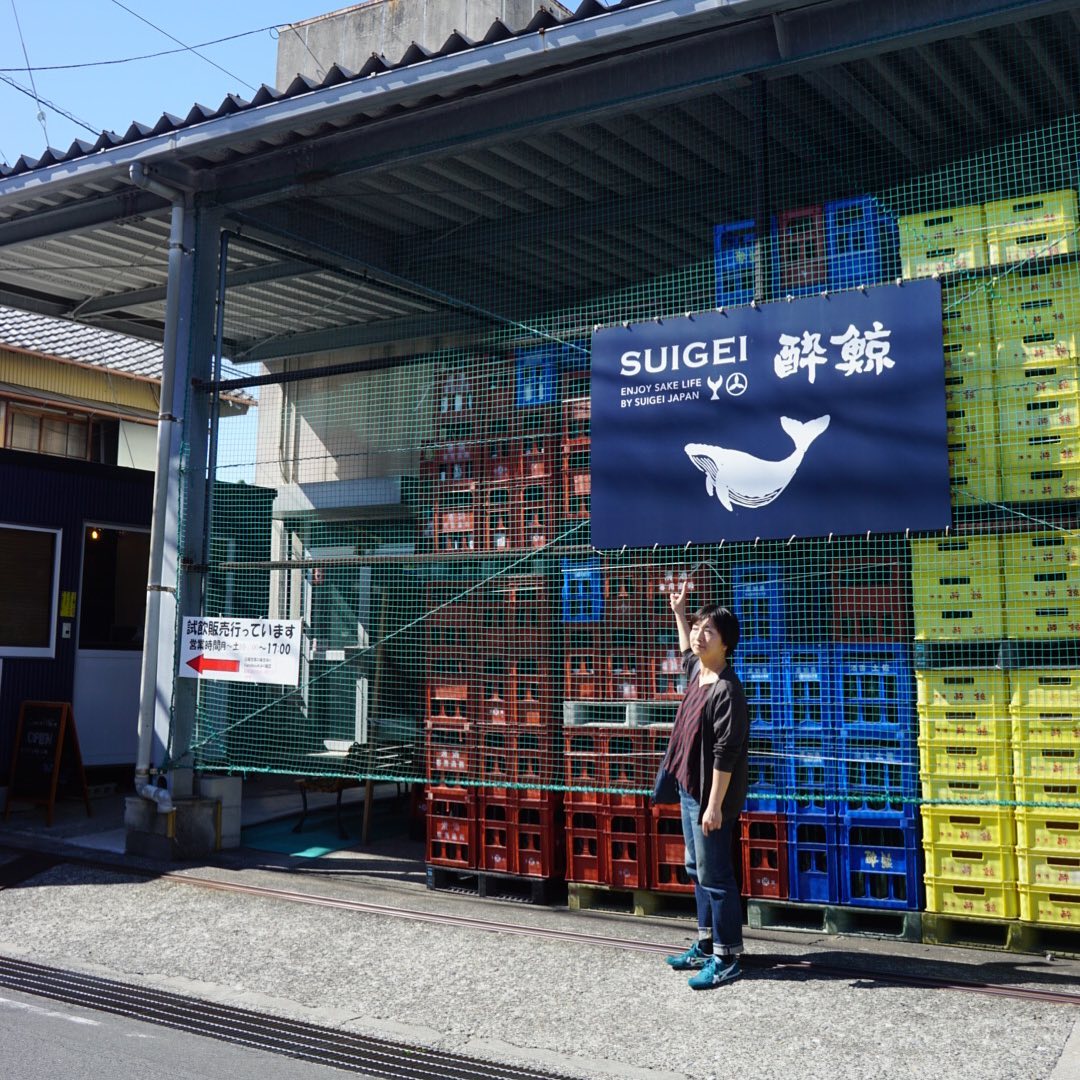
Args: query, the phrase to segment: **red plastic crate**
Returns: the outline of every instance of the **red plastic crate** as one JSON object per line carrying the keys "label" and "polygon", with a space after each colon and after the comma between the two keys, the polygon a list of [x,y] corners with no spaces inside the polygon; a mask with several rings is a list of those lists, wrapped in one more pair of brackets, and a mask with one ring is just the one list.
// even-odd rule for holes
{"label": "red plastic crate", "polygon": [[567,791],[566,796],[567,805],[593,806],[599,809],[604,804],[598,789],[603,786],[604,765],[603,760],[607,745],[602,729],[589,727],[568,727],[563,730],[565,774],[565,785],[584,789],[580,791]]}
{"label": "red plastic crate", "polygon": [[624,809],[638,811],[647,809],[649,798],[667,742],[658,752],[655,740],[648,728],[620,727],[603,730],[600,735],[599,778],[601,786],[611,789],[623,789],[623,792],[605,791],[602,802],[613,812]]}
{"label": "red plastic crate", "polygon": [[745,812],[740,816],[740,843],[742,874],[742,891],[744,896],[778,899],[785,899],[789,896],[788,881],[787,820],[785,814]]}
{"label": "red plastic crate", "polygon": [[478,799],[478,812],[477,831],[479,838],[478,868],[483,870],[511,874],[517,873],[516,860],[518,845],[516,815],[513,801],[482,792]]}
{"label": "red plastic crate", "polygon": [[468,661],[450,656],[441,656],[429,663],[425,692],[426,708],[425,720],[446,725],[456,724],[471,724],[476,718]]}
{"label": "red plastic crate", "polygon": [[480,429],[489,441],[511,435],[518,411],[515,406],[516,374],[513,362],[505,357],[498,357],[486,364],[480,377]]}
{"label": "red plastic crate", "polygon": [[456,787],[477,778],[476,743],[475,733],[471,725],[445,725],[428,722],[425,726],[425,749],[426,783],[443,787]]}
{"label": "red plastic crate", "polygon": [[544,579],[541,575],[517,575],[499,579],[499,605],[505,616],[505,648],[510,655],[546,655],[548,651],[549,627],[551,620],[551,605]]}
{"label": "red plastic crate", "polygon": [[434,424],[440,440],[449,439],[469,441],[476,439],[480,431],[480,388],[472,372],[466,369],[446,368],[436,378],[434,401]]}
{"label": "red plastic crate", "polygon": [[565,639],[564,684],[564,695],[567,700],[597,700],[603,697],[605,677],[595,631],[590,628],[576,627],[568,631]]}
{"label": "red plastic crate", "polygon": [[604,606],[604,621],[610,625],[636,627],[641,626],[649,606],[646,597],[645,577],[641,566],[622,566],[618,560],[603,560],[602,567]]}
{"label": "red plastic crate", "polygon": [[476,869],[478,857],[476,796],[472,793],[462,793],[440,787],[429,788],[426,816],[427,834],[426,862],[430,864],[460,869]]}
{"label": "red plastic crate", "polygon": [[659,701],[679,701],[685,695],[686,681],[683,672],[681,654],[677,648],[670,648],[653,654],[646,659],[650,677],[651,699]]}
{"label": "red plastic crate", "polygon": [[436,491],[434,511],[434,545],[437,552],[475,551],[480,549],[482,542],[482,520],[479,496],[475,490],[455,490],[451,491]]}
{"label": "red plastic crate", "polygon": [[591,404],[590,397],[582,396],[563,400],[563,450],[564,454],[581,449],[588,449],[590,442],[590,420]]}
{"label": "red plastic crate", "polygon": [[648,887],[649,873],[649,823],[652,816],[644,809],[617,808],[602,812],[604,824],[601,829],[601,837],[607,874],[607,883],[616,888],[643,889]]}
{"label": "red plastic crate", "polygon": [[567,451],[563,457],[563,517],[567,520],[577,520],[586,519],[590,516],[591,488],[590,454],[587,448]]}
{"label": "red plastic crate", "polygon": [[515,503],[516,489],[514,483],[508,481],[492,481],[484,484],[482,490],[483,516],[483,546],[486,551],[506,551],[521,547],[520,528],[520,514]]}
{"label": "red plastic crate", "polygon": [[480,679],[478,708],[481,723],[485,725],[501,726],[511,723],[513,719],[512,706],[513,697],[511,664],[501,656],[490,656],[484,661]]}
{"label": "red plastic crate", "polygon": [[899,561],[884,556],[843,560],[833,565],[830,572],[831,583],[833,636],[836,641],[860,643],[910,641],[912,634],[912,613],[906,574]]}
{"label": "red plastic crate", "polygon": [[557,514],[553,501],[553,482],[548,478],[522,480],[518,487],[518,527],[521,546],[526,549],[543,548],[555,539],[557,524]]}
{"label": "red plastic crate", "polygon": [[650,690],[649,671],[641,654],[635,650],[625,650],[618,648],[606,661],[605,686],[605,696],[612,700],[643,700],[649,697]]}
{"label": "red plastic crate", "polygon": [[561,804],[547,804],[528,799],[520,799],[517,803],[515,809],[517,847],[514,872],[522,876],[545,878],[562,877],[565,873],[566,863],[565,850],[566,832]]}
{"label": "red plastic crate", "polygon": [[533,726],[550,727],[554,721],[554,702],[550,675],[546,664],[541,659],[523,658],[512,663],[512,719],[518,726]]}
{"label": "red plastic crate", "polygon": [[558,466],[558,448],[556,438],[546,417],[536,417],[524,415],[514,433],[515,458],[514,475],[524,481],[551,480]]}
{"label": "red plastic crate", "polygon": [[434,448],[433,459],[435,492],[437,496],[442,493],[453,491],[475,491],[483,474],[484,446],[469,442],[452,442],[439,445]]}
{"label": "red plastic crate", "polygon": [[568,802],[566,810],[566,880],[571,882],[592,883],[602,883],[607,881],[604,847],[601,836],[604,823],[601,808],[589,809],[572,807]]}
{"label": "red plastic crate", "polygon": [[687,583],[687,613],[692,614],[705,604],[719,603],[720,597],[719,582],[715,571],[708,567],[691,564],[677,566],[665,565],[647,565],[642,568],[644,609],[643,613],[646,624],[674,631],[674,619],[670,605],[670,597],[677,592]]}
{"label": "red plastic crate", "polygon": [[685,864],[685,844],[682,831],[681,808],[677,805],[659,804],[651,808],[650,863],[649,888],[657,891],[693,894],[693,884],[687,874]]}

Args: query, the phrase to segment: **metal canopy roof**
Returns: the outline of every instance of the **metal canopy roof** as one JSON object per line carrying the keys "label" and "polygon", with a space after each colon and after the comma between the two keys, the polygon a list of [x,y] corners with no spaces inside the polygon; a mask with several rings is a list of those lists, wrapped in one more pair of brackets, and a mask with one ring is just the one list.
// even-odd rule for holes
{"label": "metal canopy roof", "polygon": [[[610,10],[590,0],[562,24],[543,12],[518,36],[495,25],[483,44],[452,39],[435,55],[412,49],[394,66],[377,59],[356,75],[334,68],[318,88],[306,82],[190,115],[32,163],[23,159],[0,183],[0,302],[153,338],[161,335],[166,279],[167,210],[160,199],[130,186],[126,169],[138,160],[166,182],[188,183],[204,203],[221,205],[240,236],[231,249],[226,338],[232,358],[253,360],[481,325],[503,293],[530,291],[537,309],[640,279],[643,261],[660,273],[683,265],[718,221],[749,214],[739,199],[756,154],[761,110],[769,110],[769,154],[791,159],[844,147],[843,161],[867,163],[833,179],[851,194],[880,188],[1077,112],[1080,83],[1080,20],[1076,0],[916,0],[884,9],[853,0],[627,0]],[[673,189],[684,191],[689,212],[679,223],[652,221],[649,213],[671,203]],[[730,198],[704,202],[694,194],[719,177]],[[422,274],[405,257],[426,250]],[[343,239],[364,257],[342,254]]]}

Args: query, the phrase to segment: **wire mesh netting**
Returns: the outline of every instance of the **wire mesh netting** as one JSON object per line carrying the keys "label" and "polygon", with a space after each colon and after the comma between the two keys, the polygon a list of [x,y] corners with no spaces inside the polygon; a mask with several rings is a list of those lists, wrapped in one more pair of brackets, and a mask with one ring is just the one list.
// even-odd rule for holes
{"label": "wire mesh netting", "polygon": [[[670,597],[688,581],[692,604],[726,604],[743,626],[734,662],[751,706],[750,795],[742,833],[760,860],[745,869],[789,897],[905,908],[921,905],[920,831],[926,850],[926,890],[935,909],[1015,916],[1022,862],[1028,906],[1050,908],[1080,880],[1080,541],[1075,511],[1080,485],[1078,150],[1076,119],[1035,96],[1017,116],[999,90],[957,75],[954,111],[927,121],[928,88],[901,78],[907,53],[882,58],[894,78],[886,117],[869,117],[831,82],[810,101],[804,79],[788,78],[502,140],[397,168],[358,160],[333,189],[290,203],[292,226],[268,246],[243,235],[230,245],[225,313],[234,364],[261,362],[257,426],[223,423],[218,445],[203,611],[210,623],[238,618],[296,620],[297,685],[201,682],[193,753],[199,768],[424,781],[430,787],[428,859],[447,865],[552,869],[543,816],[566,810],[569,878],[684,888],[678,819],[650,817],[647,800],[685,685]],[[940,278],[953,526],[946,534],[841,536],[598,551],[590,546],[590,339],[594,327],[933,276]],[[484,821],[515,822],[539,846],[536,860],[486,855]],[[285,251],[300,268],[266,285]],[[627,840],[602,871],[604,836]],[[295,330],[270,313],[295,311]],[[972,114],[1002,116],[981,129]]]}

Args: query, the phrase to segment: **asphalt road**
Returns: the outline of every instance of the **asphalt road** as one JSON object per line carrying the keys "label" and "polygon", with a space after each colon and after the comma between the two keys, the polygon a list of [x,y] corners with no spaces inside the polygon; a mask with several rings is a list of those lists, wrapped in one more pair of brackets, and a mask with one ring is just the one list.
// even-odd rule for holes
{"label": "asphalt road", "polygon": [[350,1073],[232,1044],[0,988],[0,1080],[145,1080],[157,1076],[178,1080],[340,1080]]}

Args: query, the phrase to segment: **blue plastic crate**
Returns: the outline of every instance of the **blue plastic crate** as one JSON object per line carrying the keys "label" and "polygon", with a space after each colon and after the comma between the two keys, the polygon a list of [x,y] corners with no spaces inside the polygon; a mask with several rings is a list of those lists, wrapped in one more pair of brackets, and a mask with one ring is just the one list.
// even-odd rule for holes
{"label": "blue plastic crate", "polygon": [[900,816],[848,814],[842,821],[840,827],[840,902],[855,906],[899,910],[921,910],[923,906],[923,854],[919,841],[917,821]]}
{"label": "blue plastic crate", "polygon": [[714,226],[714,241],[716,280],[716,302],[718,306],[733,306],[749,304],[754,298],[757,249],[755,221],[747,220]]}
{"label": "blue plastic crate", "polygon": [[557,359],[557,366],[563,370],[580,371],[589,369],[591,361],[591,343],[589,339],[581,339],[558,346]]}
{"label": "blue plastic crate", "polygon": [[824,813],[834,810],[838,791],[837,784],[835,752],[833,741],[830,736],[805,736],[800,733],[792,737],[788,760],[787,782],[790,812]]}
{"label": "blue plastic crate", "polygon": [[787,816],[789,873],[788,880],[790,899],[806,902],[838,903],[840,894],[840,868],[839,823],[836,817],[830,814],[799,813]]}
{"label": "blue plastic crate", "polygon": [[561,599],[563,623],[597,623],[602,620],[604,609],[602,571],[598,560],[580,563],[563,560],[562,565],[563,582]]}
{"label": "blue plastic crate", "polygon": [[557,366],[564,347],[560,344],[537,346],[518,350],[515,357],[516,382],[515,387],[515,400],[517,408],[526,408],[551,405],[556,401],[557,379]]}
{"label": "blue plastic crate", "polygon": [[897,219],[883,208],[874,197],[866,195],[827,203],[825,207],[827,282],[830,291],[855,288],[860,285],[877,283],[899,276],[899,234]]}
{"label": "blue plastic crate", "polygon": [[833,731],[836,700],[833,675],[833,656],[831,647],[822,644],[803,647],[791,648],[784,653],[785,688],[792,729],[796,736],[803,734],[824,737]]}
{"label": "blue plastic crate", "polygon": [[788,805],[790,756],[790,740],[782,735],[768,736],[751,731],[748,760],[749,776],[748,796],[745,809],[752,812],[783,813]]}
{"label": "blue plastic crate", "polygon": [[732,587],[734,611],[739,618],[741,647],[779,647],[785,642],[785,578],[782,566],[777,563],[764,563],[741,567],[732,570]]}
{"label": "blue plastic crate", "polygon": [[843,737],[895,739],[901,737],[915,738],[918,729],[914,678],[911,649],[906,645],[884,643],[860,645],[835,645],[835,662],[837,696],[836,721],[837,731]]}
{"label": "blue plastic crate", "polygon": [[842,811],[847,813],[864,811],[889,812],[909,817],[914,816],[914,803],[920,792],[917,741],[908,737],[867,739],[841,738],[838,742],[836,773]]}
{"label": "blue plastic crate", "polygon": [[745,692],[750,720],[750,733],[775,736],[789,727],[786,705],[786,691],[783,671],[771,652],[753,652],[740,647],[736,658],[738,674]]}

